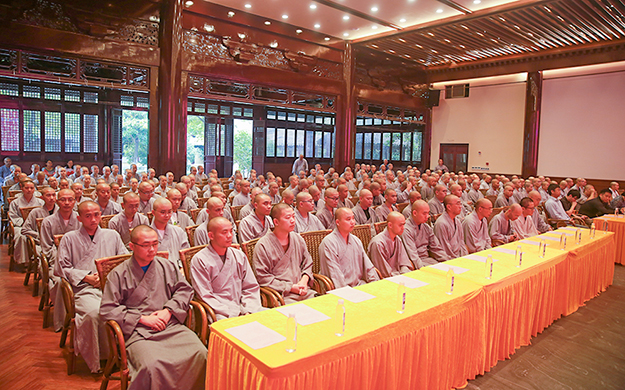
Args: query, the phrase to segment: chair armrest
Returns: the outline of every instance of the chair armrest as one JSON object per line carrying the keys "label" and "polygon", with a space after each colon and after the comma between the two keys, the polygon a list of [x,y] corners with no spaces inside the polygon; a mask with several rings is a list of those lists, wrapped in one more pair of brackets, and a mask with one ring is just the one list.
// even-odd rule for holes
{"label": "chair armrest", "polygon": [[[190,301],[189,311],[186,322],[187,327],[195,331],[202,343],[206,345],[207,340],[208,326],[208,320],[206,311],[203,305],[199,303],[194,301]],[[194,329],[192,326],[191,317],[193,315],[195,320]]]}
{"label": "chair armrest", "polygon": [[266,302],[267,306],[266,307],[270,308],[277,307],[285,305],[282,295],[275,290],[269,287],[261,286],[260,289],[261,295],[264,295],[266,298]]}
{"label": "chair armrest", "polygon": [[319,285],[322,291],[318,291],[321,295],[325,294],[329,291],[334,289],[335,287],[333,283],[330,278],[324,275],[317,274],[313,274],[313,276],[315,280]]}

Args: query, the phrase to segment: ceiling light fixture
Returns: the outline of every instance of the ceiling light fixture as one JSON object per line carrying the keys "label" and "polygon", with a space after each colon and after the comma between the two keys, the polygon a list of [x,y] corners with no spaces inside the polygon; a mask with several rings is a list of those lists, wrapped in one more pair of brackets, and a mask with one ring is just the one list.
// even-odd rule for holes
{"label": "ceiling light fixture", "polygon": [[474,4],[476,5],[481,3],[481,0],[474,0],[473,3]]}
{"label": "ceiling light fixture", "polygon": [[317,29],[321,27],[321,25],[317,23],[317,24],[314,25],[314,28],[318,28]]}
{"label": "ceiling light fixture", "polygon": [[375,30],[376,29],[379,27],[375,25],[371,27],[371,28]]}
{"label": "ceiling light fixture", "polygon": [[375,6],[371,8],[372,13],[373,12],[377,12],[379,10],[378,7]]}
{"label": "ceiling light fixture", "polygon": [[402,38],[397,39],[401,42],[406,43],[406,41]]}
{"label": "ceiling light fixture", "polygon": [[205,23],[203,27],[205,31],[209,32],[213,32],[215,29],[214,25],[210,25],[207,23]]}
{"label": "ceiling light fixture", "polygon": [[227,15],[228,15],[229,18],[233,18],[231,17],[235,16],[235,12],[233,11],[229,11]]}
{"label": "ceiling light fixture", "polygon": [[343,34],[343,36],[348,37],[349,36],[349,32],[348,34],[347,32]]}
{"label": "ceiling light fixture", "polygon": [[325,37],[324,39],[325,41],[329,41],[330,39],[330,37]]}
{"label": "ceiling light fixture", "polygon": [[282,19],[288,19],[289,16],[285,14],[283,14],[282,17]]}
{"label": "ceiling light fixture", "polygon": [[350,19],[349,15],[344,15],[343,18],[343,20],[349,20]]}
{"label": "ceiling light fixture", "polygon": [[436,13],[442,13],[443,11],[444,10],[440,8],[436,10]]}
{"label": "ceiling light fixture", "polygon": [[244,7],[248,9],[249,9],[253,6],[250,4],[245,4]]}
{"label": "ceiling light fixture", "polygon": [[296,31],[297,34],[301,34],[303,31],[304,30],[298,29]]}
{"label": "ceiling light fixture", "polygon": [[314,10],[315,9],[317,8],[317,5],[315,4],[310,4],[309,8]]}
{"label": "ceiling light fixture", "polygon": [[405,20],[407,19],[403,18],[399,20],[400,23],[404,23],[407,21]]}
{"label": "ceiling light fixture", "polygon": [[277,48],[278,46],[278,45],[277,41],[274,41],[270,43],[269,46],[273,48]]}
{"label": "ceiling light fixture", "polygon": [[265,21],[264,24],[267,25],[271,25],[271,22],[269,21]]}
{"label": "ceiling light fixture", "polygon": [[193,1],[189,0],[185,2],[185,5],[188,7],[192,6],[194,3]]}

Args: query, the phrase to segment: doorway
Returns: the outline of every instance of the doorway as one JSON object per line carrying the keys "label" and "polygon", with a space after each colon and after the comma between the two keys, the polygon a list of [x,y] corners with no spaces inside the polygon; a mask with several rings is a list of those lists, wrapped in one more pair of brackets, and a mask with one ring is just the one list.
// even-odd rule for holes
{"label": "doorway", "polygon": [[253,133],[254,121],[245,119],[234,119],[233,122],[234,130],[233,141],[233,166],[232,171],[240,170],[243,176],[244,177],[248,177],[252,167],[253,137]]}
{"label": "doorway", "polygon": [[187,115],[187,155],[186,172],[191,172],[191,167],[194,166],[204,165],[205,149],[205,125],[206,117],[198,115]]}
{"label": "doorway", "polygon": [[121,138],[122,150],[120,172],[123,176],[126,169],[130,169],[132,164],[136,164],[139,172],[143,172],[147,171],[148,150],[149,144],[148,136],[149,132],[149,126],[148,111],[128,110],[122,110]]}
{"label": "doorway", "polygon": [[444,163],[450,171],[456,173],[460,171],[467,173],[468,151],[468,144],[440,144],[439,158],[443,160]]}

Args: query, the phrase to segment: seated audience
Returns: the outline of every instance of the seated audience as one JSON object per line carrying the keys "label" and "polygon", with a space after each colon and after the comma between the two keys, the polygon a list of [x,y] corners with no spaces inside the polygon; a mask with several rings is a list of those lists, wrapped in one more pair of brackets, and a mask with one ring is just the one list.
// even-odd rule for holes
{"label": "seated audience", "polygon": [[407,253],[405,245],[402,239],[402,234],[404,233],[405,219],[402,214],[396,211],[392,211],[388,215],[387,219],[388,223],[386,228],[379,234],[372,238],[369,244],[368,251],[371,260],[373,264],[380,272],[383,278],[402,274],[414,270],[414,266]]}
{"label": "seated audience", "polygon": [[485,198],[479,198],[475,203],[475,209],[464,219],[462,223],[465,242],[469,253],[473,253],[492,248],[491,247],[491,239],[489,235],[488,222],[488,218],[492,212],[493,206],[490,200]]}

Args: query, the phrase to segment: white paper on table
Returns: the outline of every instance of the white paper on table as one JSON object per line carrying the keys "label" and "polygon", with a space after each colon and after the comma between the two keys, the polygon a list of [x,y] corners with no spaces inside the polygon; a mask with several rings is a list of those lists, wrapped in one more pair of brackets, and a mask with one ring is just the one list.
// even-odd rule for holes
{"label": "white paper on table", "polygon": [[553,241],[560,241],[561,239],[561,237],[556,237],[544,235],[543,236],[539,236],[542,238]]}
{"label": "white paper on table", "polygon": [[351,302],[356,303],[362,302],[371,299],[375,298],[375,296],[365,292],[358,290],[352,288],[348,286],[340,288],[327,292],[329,293],[345,299]]}
{"label": "white paper on table", "polygon": [[263,325],[256,321],[250,323],[226,329],[225,331],[251,348],[255,350],[267,347],[269,346],[286,340],[286,337],[275,331]]}
{"label": "white paper on table", "polygon": [[527,240],[523,240],[519,242],[521,243],[533,245],[539,246],[540,244],[540,242],[533,241]]}
{"label": "white paper on table", "polygon": [[516,255],[516,250],[514,250],[506,248],[496,247],[498,248],[493,248],[493,251],[499,252],[507,254]]}
{"label": "white paper on table", "polygon": [[567,236],[573,236],[574,234],[566,232],[557,231],[553,231],[555,232],[552,232],[552,234],[558,234],[562,235],[563,234]]}
{"label": "white paper on table", "polygon": [[[471,254],[469,255],[464,256],[461,258],[466,258],[468,259],[477,261],[485,263],[487,259],[487,256],[484,256],[475,254]],[[492,259],[493,263],[499,261],[496,259]]]}
{"label": "white paper on table", "polygon": [[290,314],[294,314],[298,324],[304,326],[319,322],[330,319],[330,317],[302,303],[288,306],[285,306],[275,309],[279,312],[288,317]]}
{"label": "white paper on table", "polygon": [[461,274],[468,271],[470,269],[468,269],[461,267],[450,265],[443,263],[438,263],[438,264],[427,266],[429,267],[441,270],[445,272],[447,272],[450,268],[453,269],[455,274]]}
{"label": "white paper on table", "polygon": [[398,284],[403,282],[406,287],[411,289],[416,288],[422,287],[427,285],[430,284],[416,279],[415,279],[402,275],[398,275],[390,277],[384,279]]}

